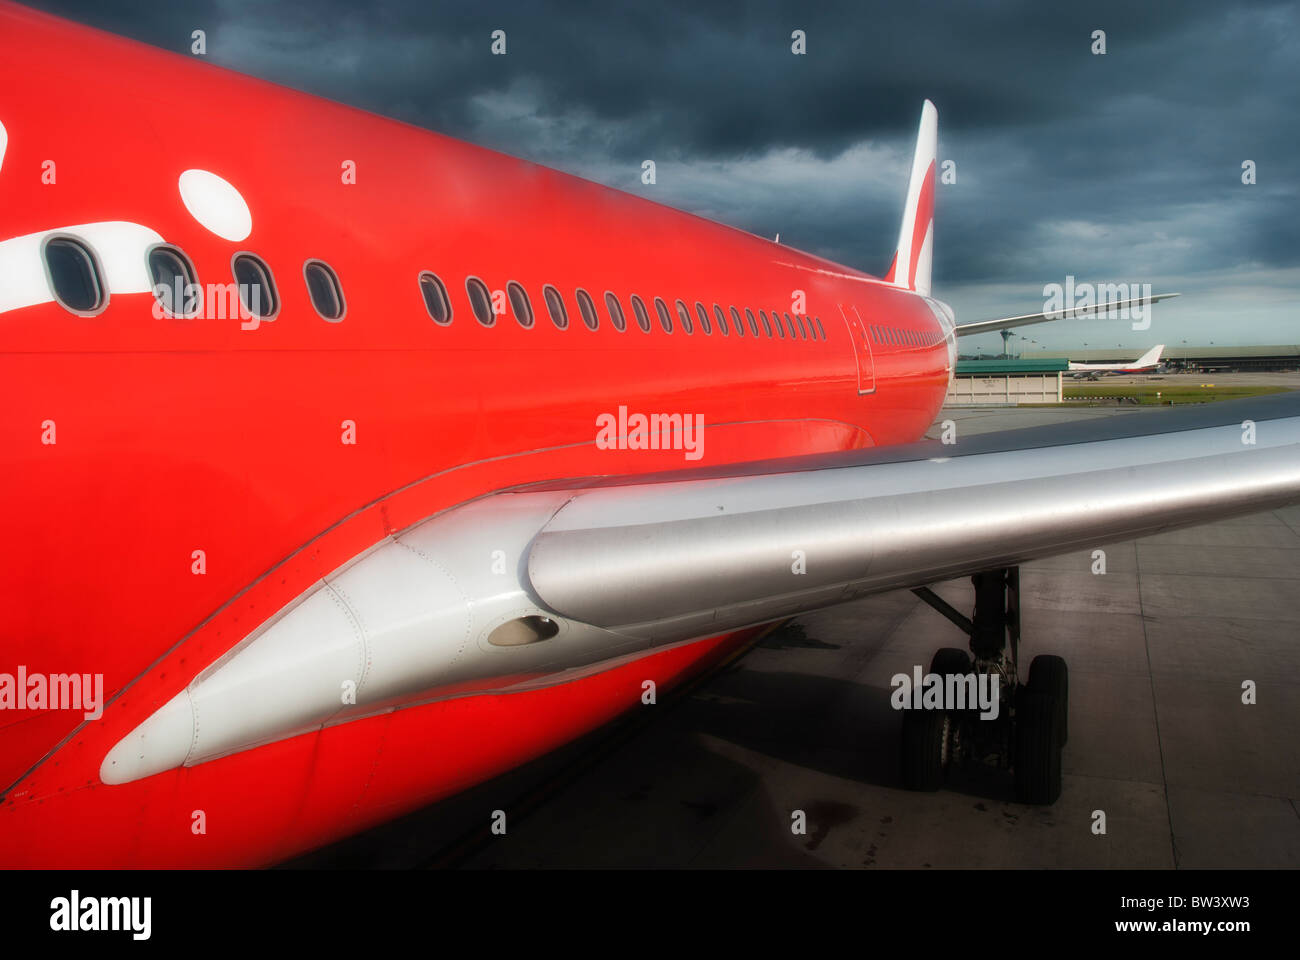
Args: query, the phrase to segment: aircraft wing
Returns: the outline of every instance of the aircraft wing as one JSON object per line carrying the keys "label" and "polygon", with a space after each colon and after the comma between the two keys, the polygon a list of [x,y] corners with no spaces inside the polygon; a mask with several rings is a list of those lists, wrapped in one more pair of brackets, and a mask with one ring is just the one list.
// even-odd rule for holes
{"label": "aircraft wing", "polygon": [[948,445],[932,440],[902,447],[772,463],[687,479],[607,485],[576,492],[537,534],[527,555],[527,579],[543,604],[562,616],[625,633],[649,636],[697,635],[780,617],[887,589],[918,585],[1122,539],[1300,502],[1300,396],[1299,392],[1258,399],[1131,414],[1087,422],[980,435]]}
{"label": "aircraft wing", "polygon": [[1056,311],[978,321],[957,325],[954,332],[958,336],[968,336],[992,332],[1062,319],[1087,318],[1104,318],[1115,311],[1150,304],[1179,296],[1179,293],[1168,293],[1091,305],[1066,308]]}
{"label": "aircraft wing", "polygon": [[[562,682],[654,649],[772,621],[883,590],[924,584],[1126,538],[1300,502],[1300,391],[1263,398],[1153,412],[880,449],[634,477],[553,481],[488,495],[395,533],[355,562],[328,576],[152,715],[108,753],[99,772],[104,783],[122,783],[404,704]],[[357,671],[359,642],[366,671],[354,705],[340,707],[338,679]]]}

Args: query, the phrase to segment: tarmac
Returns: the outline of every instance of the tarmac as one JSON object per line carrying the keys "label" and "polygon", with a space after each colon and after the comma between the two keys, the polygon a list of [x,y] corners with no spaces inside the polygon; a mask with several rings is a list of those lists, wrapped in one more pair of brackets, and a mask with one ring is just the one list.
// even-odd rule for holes
{"label": "tarmac", "polygon": [[[927,663],[938,646],[965,646],[964,635],[906,589],[799,618],[771,634],[743,657],[658,712],[573,746],[466,794],[296,861],[292,866],[456,866],[472,868],[589,867],[1189,868],[1300,867],[1300,506],[1121,543],[1105,544],[1106,573],[1094,574],[1092,549],[1022,566],[1022,665],[1039,652],[1065,656],[1070,668],[1070,740],[1063,753],[1063,796],[1051,808],[1015,804],[1010,774],[990,767],[960,771],[936,794],[902,790],[898,769],[900,714],[889,706],[889,677]],[[1051,409],[953,408],[942,413],[962,434],[1111,415],[1153,415],[1152,409]],[[968,580],[935,585],[936,592],[967,614],[973,602]],[[482,829],[496,808],[509,814],[505,836]],[[1243,704],[1244,682],[1253,681],[1256,703]],[[792,830],[802,811],[806,830]]]}
{"label": "tarmac", "polygon": [[[1101,382],[1122,385],[1166,383],[1172,387],[1183,387],[1210,384],[1221,387],[1236,386],[1279,386],[1294,390],[1300,388],[1300,371],[1247,371],[1243,372],[1227,371],[1215,371],[1206,373],[1108,374]],[[1099,382],[1093,381],[1073,380],[1067,372],[1066,385]]]}

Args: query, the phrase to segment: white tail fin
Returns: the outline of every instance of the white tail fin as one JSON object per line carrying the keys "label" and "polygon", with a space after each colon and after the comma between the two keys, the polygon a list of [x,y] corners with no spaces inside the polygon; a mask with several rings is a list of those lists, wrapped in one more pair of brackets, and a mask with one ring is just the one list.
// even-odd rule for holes
{"label": "white tail fin", "polygon": [[1154,347],[1139,358],[1133,365],[1136,369],[1156,365],[1159,361],[1165,345],[1161,344]]}
{"label": "white tail fin", "polygon": [[937,138],[937,110],[931,101],[926,100],[923,105],[905,207],[894,261],[884,279],[896,285],[926,295],[930,293],[933,238],[933,215],[936,180]]}

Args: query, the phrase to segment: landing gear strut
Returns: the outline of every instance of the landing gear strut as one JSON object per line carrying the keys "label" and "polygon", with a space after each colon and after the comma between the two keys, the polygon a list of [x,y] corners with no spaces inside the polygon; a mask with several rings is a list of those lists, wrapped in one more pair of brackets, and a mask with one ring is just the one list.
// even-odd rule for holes
{"label": "landing gear strut", "polygon": [[929,672],[945,679],[945,691],[958,686],[947,678],[987,675],[997,688],[999,706],[996,718],[987,718],[968,703],[963,710],[946,701],[942,709],[909,709],[904,712],[902,732],[902,778],[907,789],[933,791],[941,786],[949,770],[961,763],[993,764],[1014,771],[1016,799],[1029,804],[1053,804],[1061,793],[1061,753],[1068,736],[1068,672],[1064,659],[1044,654],[1032,658],[1026,684],[1019,683],[1019,567],[1009,567],[978,573],[972,577],[975,599],[973,616],[968,619],[925,586],[912,591],[969,636],[969,651],[945,647],[934,653]]}

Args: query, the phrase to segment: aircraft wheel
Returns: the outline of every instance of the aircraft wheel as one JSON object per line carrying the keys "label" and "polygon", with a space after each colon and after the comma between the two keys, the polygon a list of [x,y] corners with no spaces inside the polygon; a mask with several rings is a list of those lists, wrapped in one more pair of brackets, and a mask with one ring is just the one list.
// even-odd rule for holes
{"label": "aircraft wheel", "polygon": [[1068,671],[1066,663],[1061,657],[1050,655],[1040,655],[1033,658],[1029,669],[1028,689],[1031,694],[1038,694],[1052,698],[1056,705],[1060,743],[1063,747],[1068,739]]}
{"label": "aircraft wheel", "polygon": [[[973,672],[973,666],[971,656],[967,651],[957,648],[941,648],[935,652],[930,665],[930,673],[946,678],[953,675],[967,676]],[[955,723],[960,720],[963,712],[953,711],[950,715]],[[973,712],[968,704],[967,714]]]}
{"label": "aircraft wheel", "polygon": [[946,712],[937,710],[906,709],[903,716],[901,743],[902,778],[905,789],[920,791],[937,791],[942,784],[948,760],[950,718]]}
{"label": "aircraft wheel", "polygon": [[1061,739],[1059,727],[1059,705],[1054,698],[1024,688],[1017,698],[1014,735],[1015,751],[1015,789],[1017,798],[1021,803],[1049,805],[1056,802],[1061,792]]}

